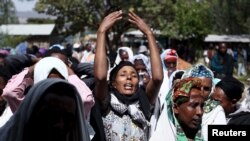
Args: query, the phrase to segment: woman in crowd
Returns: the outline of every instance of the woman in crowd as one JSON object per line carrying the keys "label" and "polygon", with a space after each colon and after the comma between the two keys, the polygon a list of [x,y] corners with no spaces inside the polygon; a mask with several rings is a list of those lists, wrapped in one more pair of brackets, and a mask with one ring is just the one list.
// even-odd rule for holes
{"label": "woman in crowd", "polygon": [[133,61],[132,61],[135,67],[135,68],[139,75],[139,85],[145,88],[151,78],[150,65],[150,63],[148,57],[142,54],[138,54],[133,57]]}
{"label": "woman in crowd", "polygon": [[203,107],[205,98],[203,96],[201,88],[202,87],[200,78],[186,78],[179,81],[180,82],[176,82],[171,90],[169,95],[167,95],[163,110],[158,121],[155,132],[151,135],[150,141],[163,141],[167,140],[174,141],[182,141],[186,140],[193,141],[202,140],[201,132],[200,128],[202,119],[203,111]]}
{"label": "woman in crowd", "polygon": [[222,79],[221,80],[221,81],[216,84],[213,96],[213,100],[214,99],[220,102],[220,104],[223,108],[224,109],[227,120],[228,123],[228,121],[232,115],[237,113],[240,107],[240,103],[239,102],[241,98],[245,88],[244,84],[237,79],[233,77],[226,77]]}
{"label": "woman in crowd", "polygon": [[[13,113],[15,112],[25,97],[25,95],[33,84],[41,80],[48,78],[48,74],[56,72],[60,74],[59,77],[69,81],[72,84],[76,87],[82,99],[84,105],[85,115],[88,116],[91,108],[94,104],[94,99],[90,90],[86,85],[74,72],[70,67],[69,65],[67,56],[64,54],[62,50],[58,49],[61,46],[58,47],[54,45],[51,49],[47,51],[45,57],[37,63],[34,65],[30,67],[26,67],[24,70],[17,74],[13,76],[12,77],[4,89],[3,93],[3,97],[7,100]],[[54,77],[56,76],[51,76]]]}
{"label": "woman in crowd", "polygon": [[220,106],[218,101],[213,100],[212,95],[213,95],[214,83],[214,76],[212,71],[204,65],[200,64],[197,64],[192,67],[184,73],[182,78],[195,77],[197,77],[201,79],[202,81],[202,88],[203,94],[205,98],[204,113],[202,117],[202,133],[204,140],[208,140],[208,125],[226,125],[226,120],[225,113],[222,107]]}
{"label": "woman in crowd", "polygon": [[81,103],[81,99],[75,87],[64,80],[55,78],[53,80],[52,78],[41,81],[33,86],[27,94],[26,97],[16,112],[4,126],[0,130],[0,140],[3,141],[54,141],[89,141],[89,137],[85,120],[84,119],[84,113],[83,108]]}
{"label": "woman in crowd", "polygon": [[129,22],[137,26],[147,37],[149,44],[152,77],[144,90],[139,88],[139,77],[134,66],[131,62],[127,61],[122,61],[110,72],[110,76],[109,83],[107,81],[107,77],[108,65],[106,59],[107,55],[106,53],[105,42],[107,32],[115,23],[123,18],[122,15],[123,15],[122,11],[116,11],[111,13],[103,19],[98,30],[97,37],[97,45],[94,68],[95,72],[96,82],[95,93],[97,100],[101,104],[102,122],[104,127],[105,139],[113,141],[120,140],[141,140],[145,141],[148,140],[148,130],[150,125],[148,121],[150,117],[150,104],[154,105],[160,87],[162,82],[163,76],[162,67],[160,59],[158,50],[156,44],[155,39],[151,30],[147,24],[139,17],[133,12],[128,13],[129,18]]}
{"label": "woman in crowd", "polygon": [[132,63],[133,56],[133,52],[131,48],[127,47],[119,47],[117,50],[117,55],[115,61],[115,65],[117,65],[121,62],[119,61],[131,61]]}

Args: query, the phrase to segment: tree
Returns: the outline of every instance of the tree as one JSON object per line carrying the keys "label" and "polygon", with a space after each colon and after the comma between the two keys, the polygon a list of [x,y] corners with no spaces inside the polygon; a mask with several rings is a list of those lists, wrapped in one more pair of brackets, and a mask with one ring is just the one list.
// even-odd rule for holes
{"label": "tree", "polygon": [[212,0],[211,3],[211,9],[210,7],[212,21],[214,24],[213,28],[213,32],[219,34],[249,34],[250,32],[250,1],[248,0]]}
{"label": "tree", "polygon": [[163,31],[168,35],[178,38],[191,38],[195,37],[202,38],[207,34],[210,32],[211,26],[209,16],[209,3],[206,2],[208,1],[202,0],[204,1],[197,2],[193,0],[178,0],[174,5],[174,11],[175,15],[173,21],[167,23]]}
{"label": "tree", "polygon": [[0,7],[0,25],[2,24],[17,23],[18,23],[18,20],[15,14],[15,8],[11,0],[1,0]]}
{"label": "tree", "polygon": [[[0,4],[0,25],[5,24],[9,24],[18,23],[18,20],[15,14],[15,8],[11,0],[2,0]],[[8,35],[9,34],[2,33],[2,31],[0,31],[0,47],[12,46],[13,45],[17,42],[14,41],[16,41],[13,37]]]}

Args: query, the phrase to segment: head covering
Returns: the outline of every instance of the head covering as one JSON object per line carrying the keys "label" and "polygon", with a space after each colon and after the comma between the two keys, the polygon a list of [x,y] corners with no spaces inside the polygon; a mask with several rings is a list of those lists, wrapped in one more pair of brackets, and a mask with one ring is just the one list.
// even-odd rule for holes
{"label": "head covering", "polygon": [[144,53],[148,51],[147,47],[144,45],[140,45],[138,51],[139,55],[140,53]]}
{"label": "head covering", "polygon": [[149,59],[146,55],[142,54],[137,54],[139,55],[134,55],[132,61],[134,65],[135,61],[136,60],[137,60],[141,59],[146,67],[148,73],[151,75],[151,69],[149,68],[151,68],[150,64]]}
{"label": "head covering", "polygon": [[16,47],[15,49],[17,54],[20,55],[26,54],[26,51],[28,47],[28,42],[26,41],[19,43]]}
{"label": "head covering", "polygon": [[[167,49],[163,51],[160,56],[161,58],[162,63],[164,71],[165,70],[167,70],[167,68],[164,62],[164,60],[173,60],[171,59],[178,61],[178,56],[177,52],[175,51],[177,50],[171,49]],[[177,63],[176,69],[178,65],[178,62]]]}
{"label": "head covering", "polygon": [[79,48],[80,48],[81,44],[79,43],[74,43],[73,46],[74,49]]}
{"label": "head covering", "polygon": [[226,77],[222,79],[221,80],[221,81],[216,84],[216,87],[218,87],[222,89],[227,97],[231,100],[234,99],[240,100],[242,96],[242,94],[244,90],[244,84],[237,79],[233,77]]}
{"label": "head covering", "polygon": [[58,49],[62,50],[66,48],[65,47],[59,44],[55,44],[51,46],[50,45],[49,49]]}
{"label": "head covering", "polygon": [[169,49],[166,53],[164,59],[165,60],[177,60],[177,55],[175,54],[177,54],[175,50],[173,49]]}
{"label": "head covering", "polygon": [[212,71],[204,65],[200,64],[198,64],[194,66],[193,67],[186,71],[185,72],[182,77],[182,78],[193,77],[204,77],[209,78],[213,80],[214,79],[214,75]]}
{"label": "head covering", "polygon": [[120,51],[121,49],[127,51],[128,53],[129,58],[127,59],[131,62],[132,62],[133,56],[133,50],[132,52],[131,48],[127,47],[119,47],[117,50],[117,55],[115,61],[115,65],[119,64],[119,63],[121,60],[119,53],[119,49]]}
{"label": "head covering", "polygon": [[222,80],[218,78],[214,78],[213,81],[214,85],[215,85],[221,81]]}
{"label": "head covering", "polygon": [[55,57],[46,57],[42,59],[36,64],[35,63],[34,74],[34,83],[36,83],[47,78],[49,74],[52,70],[52,69],[56,69],[64,78],[66,81],[68,78],[68,71],[67,67],[64,62],[59,59]]}
{"label": "head covering", "polygon": [[34,64],[32,60],[32,57],[30,55],[24,54],[22,55],[9,55],[5,57],[4,62],[4,63],[8,69],[12,76],[13,75],[20,73],[25,67],[29,67],[33,65]]}
{"label": "head covering", "polygon": [[187,78],[183,79],[178,82],[176,82],[176,84],[174,86],[173,97],[173,101],[176,102],[179,97],[185,97],[189,98],[190,97],[190,93],[191,89],[195,87],[200,88],[201,86],[201,80],[198,78]]}
{"label": "head covering", "polygon": [[[24,100],[21,104],[19,108],[16,112],[2,128],[0,128],[0,140],[3,141],[23,141],[23,139],[27,125],[31,119],[32,114],[34,111],[38,103],[42,97],[50,92],[52,92],[58,94],[65,91],[64,95],[67,95],[72,96],[76,104],[76,125],[74,128],[74,132],[73,130],[72,135],[77,141],[81,140],[82,141],[89,141],[89,136],[88,132],[86,128],[86,123],[83,116],[84,115],[84,111],[82,105],[81,99],[75,87],[64,80],[60,79],[52,78],[54,79],[48,79],[41,81],[33,86],[31,88],[26,96]],[[28,134],[29,137],[29,133],[25,133]],[[73,138],[72,141],[74,141]]]}
{"label": "head covering", "polygon": [[37,51],[43,55],[46,53],[46,49],[44,48],[39,48],[39,51]]}
{"label": "head covering", "polygon": [[[166,123],[170,123],[173,124],[173,127],[171,127],[171,130],[174,130],[175,141],[176,140],[185,140],[187,139],[186,134],[185,134],[183,129],[176,118],[174,113],[173,108],[174,103],[182,103],[188,100],[190,96],[190,92],[192,88],[197,87],[197,88],[201,87],[201,80],[198,78],[194,78],[188,77],[190,78],[185,78],[178,81],[175,84],[169,92],[170,94],[167,95],[165,100],[166,104],[164,111],[165,112],[167,112],[167,118],[163,120],[168,120],[170,121]],[[201,131],[201,129],[196,133],[194,141],[195,140],[202,140]],[[170,131],[172,132],[174,131]]]}
{"label": "head covering", "polygon": [[9,51],[4,49],[0,49],[0,54],[6,56],[10,54],[10,52]]}

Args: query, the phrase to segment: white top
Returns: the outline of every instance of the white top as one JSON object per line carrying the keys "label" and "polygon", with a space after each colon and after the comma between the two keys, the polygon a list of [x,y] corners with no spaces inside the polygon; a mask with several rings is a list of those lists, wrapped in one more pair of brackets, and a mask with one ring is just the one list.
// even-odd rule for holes
{"label": "white top", "polygon": [[227,124],[225,114],[223,108],[219,105],[216,107],[211,111],[207,113],[204,113],[202,117],[202,135],[205,141],[208,141],[208,125],[225,125]]}
{"label": "white top", "polygon": [[4,112],[3,113],[0,117],[0,127],[2,127],[10,118],[13,114],[8,104],[7,105]]}
{"label": "white top", "polygon": [[158,120],[155,131],[153,132],[151,137],[150,137],[149,141],[176,141],[176,128],[173,124],[168,118],[167,110],[165,109],[167,109],[166,104],[162,105],[164,106],[163,110]]}

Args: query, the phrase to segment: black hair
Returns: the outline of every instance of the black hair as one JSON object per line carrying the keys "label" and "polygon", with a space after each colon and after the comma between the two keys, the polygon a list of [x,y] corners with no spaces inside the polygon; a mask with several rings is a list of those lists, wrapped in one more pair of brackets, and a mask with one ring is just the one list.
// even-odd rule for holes
{"label": "black hair", "polygon": [[7,68],[3,65],[0,65],[0,77],[4,77],[3,78],[5,82],[3,83],[7,83],[8,81],[11,77],[11,75]]}
{"label": "black hair", "polygon": [[184,71],[180,71],[176,72],[173,78],[173,82],[174,81],[177,79],[181,79],[183,74],[184,74]]}
{"label": "black hair", "polygon": [[67,56],[66,50],[62,50],[58,48],[55,47],[55,48],[50,49],[46,51],[43,57],[48,57],[55,53],[63,54],[63,55]]}
{"label": "black hair", "polygon": [[221,81],[216,84],[216,87],[218,87],[222,89],[226,95],[230,100],[237,99],[237,101],[241,99],[242,95],[243,92],[245,87],[244,84],[237,79],[233,77],[226,77],[221,80]]}

